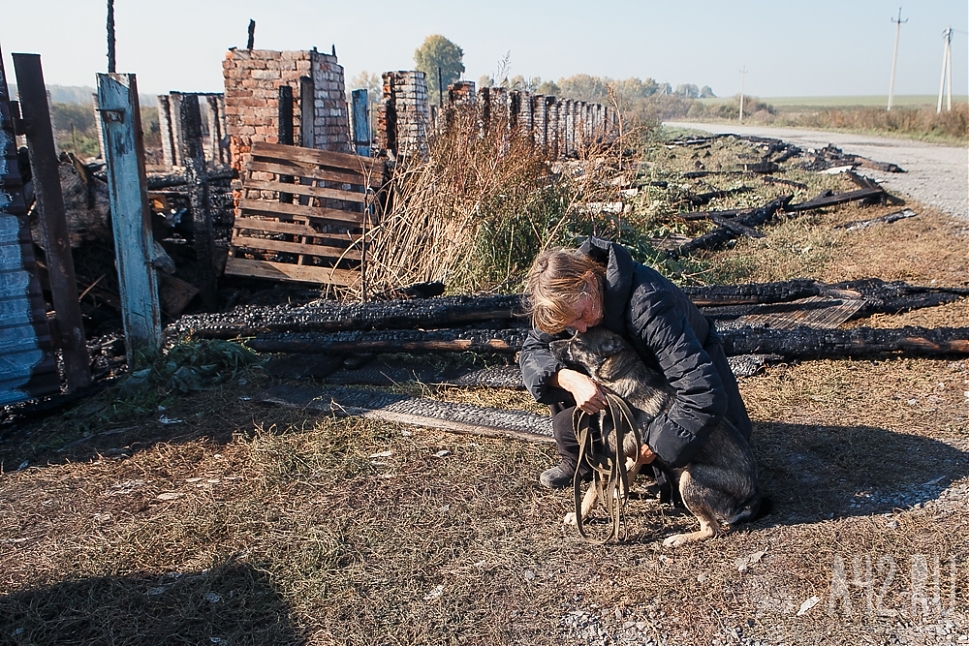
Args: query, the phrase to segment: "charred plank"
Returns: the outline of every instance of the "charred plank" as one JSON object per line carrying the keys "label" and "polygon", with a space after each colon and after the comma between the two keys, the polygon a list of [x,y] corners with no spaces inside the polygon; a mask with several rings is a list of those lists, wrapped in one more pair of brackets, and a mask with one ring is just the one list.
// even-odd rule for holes
{"label": "charred plank", "polygon": [[821,330],[805,327],[800,327],[793,330],[747,329],[724,331],[720,333],[725,353],[729,355],[766,353],[781,355],[789,359],[814,359],[895,355],[940,357],[969,355],[969,328],[936,328],[908,327],[896,329],[855,328],[848,330]]}
{"label": "charred plank", "polygon": [[245,342],[249,347],[259,352],[279,352],[321,354],[339,354],[421,352],[468,352],[508,354],[516,352],[521,348],[528,331],[524,328],[507,328],[495,330],[466,329],[462,330],[388,330],[365,332],[337,332],[328,334],[312,333],[271,333],[261,334]]}

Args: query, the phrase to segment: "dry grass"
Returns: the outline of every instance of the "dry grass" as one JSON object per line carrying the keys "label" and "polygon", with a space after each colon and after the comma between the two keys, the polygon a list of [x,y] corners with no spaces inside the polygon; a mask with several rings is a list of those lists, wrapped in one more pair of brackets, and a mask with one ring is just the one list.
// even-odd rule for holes
{"label": "dry grass", "polygon": [[[478,438],[265,406],[256,401],[270,379],[254,369],[190,395],[164,397],[139,411],[110,392],[67,415],[3,431],[0,453],[0,644],[147,644],[737,644],[966,643],[969,597],[969,360],[893,359],[818,361],[774,367],[740,383],[754,422],[754,446],[773,513],[714,541],[675,550],[663,548],[660,538],[693,527],[692,516],[639,495],[629,506],[627,543],[592,548],[561,524],[570,496],[538,487],[537,474],[557,461],[552,447],[515,441]],[[884,214],[890,207],[847,207],[769,225],[766,236],[704,257],[708,272],[754,281],[804,276],[830,282],[868,276],[944,285],[968,285],[966,230],[919,206],[920,217],[857,232],[834,230],[835,224]],[[520,392],[475,392],[403,383],[402,391],[452,401],[541,410]],[[969,308],[965,302],[858,324],[964,326]],[[161,424],[158,401],[178,424]],[[816,596],[818,604],[798,614],[804,603]]]}

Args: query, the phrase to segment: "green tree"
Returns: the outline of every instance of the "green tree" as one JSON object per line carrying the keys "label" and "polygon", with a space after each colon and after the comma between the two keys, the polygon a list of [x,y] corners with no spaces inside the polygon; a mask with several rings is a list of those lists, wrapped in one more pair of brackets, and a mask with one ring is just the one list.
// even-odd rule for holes
{"label": "green tree", "polygon": [[422,45],[414,52],[414,58],[416,69],[426,74],[427,85],[431,101],[436,102],[440,100],[441,88],[438,81],[438,69],[440,69],[441,79],[445,89],[448,84],[460,79],[465,70],[463,62],[463,50],[458,46],[443,36],[435,34],[427,37]]}

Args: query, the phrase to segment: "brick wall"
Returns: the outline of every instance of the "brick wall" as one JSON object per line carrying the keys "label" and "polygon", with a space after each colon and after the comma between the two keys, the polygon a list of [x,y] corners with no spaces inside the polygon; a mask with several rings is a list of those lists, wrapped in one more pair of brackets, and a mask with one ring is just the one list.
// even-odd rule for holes
{"label": "brick wall", "polygon": [[[286,51],[229,49],[223,62],[225,86],[225,133],[229,138],[229,153],[232,166],[240,170],[254,141],[278,143],[279,124],[278,101],[280,85],[290,85],[293,90],[293,129],[296,141],[314,148],[344,152],[351,152],[348,107],[346,101],[343,68],[338,64],[336,55],[315,51]],[[304,125],[304,110],[311,121]],[[308,94],[302,91],[307,87],[312,88]]]}
{"label": "brick wall", "polygon": [[427,140],[430,130],[430,112],[425,74],[418,71],[397,71],[383,73],[383,95],[378,108],[377,127],[377,138],[380,148],[391,152],[395,155],[408,155],[415,154],[423,156],[427,150]]}
{"label": "brick wall", "polygon": [[[472,114],[476,120],[479,137],[497,137],[506,150],[513,137],[529,141],[551,159],[585,155],[592,147],[611,141],[616,135],[615,114],[606,106],[496,87],[483,87],[475,91],[475,83],[468,81],[460,81],[448,86],[443,114],[435,127],[442,129],[451,125],[458,114]],[[417,151],[423,155],[426,151],[430,112],[423,73],[397,71],[383,74],[383,96],[378,111],[376,136],[379,147],[395,155]]]}

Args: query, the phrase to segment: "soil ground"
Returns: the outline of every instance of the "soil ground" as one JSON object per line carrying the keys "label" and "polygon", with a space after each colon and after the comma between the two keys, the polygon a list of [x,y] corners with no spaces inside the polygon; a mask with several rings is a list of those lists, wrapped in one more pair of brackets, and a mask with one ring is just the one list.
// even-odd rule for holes
{"label": "soil ground", "polygon": [[[690,513],[658,503],[641,482],[627,508],[627,541],[598,547],[586,543],[560,521],[570,507],[570,493],[540,488],[536,476],[558,461],[549,445],[465,436],[263,405],[258,394],[277,380],[256,368],[241,369],[199,392],[131,398],[112,388],[57,417],[22,422],[0,434],[0,644],[686,644],[968,644],[969,629],[969,359],[885,357],[874,360],[829,360],[774,366],[739,383],[754,422],[752,444],[772,510],[766,517],[711,541],[676,549],[662,547],[662,538],[695,526]],[[803,215],[768,227],[765,238],[744,240],[707,258],[718,270],[754,281],[804,276],[828,282],[870,277],[946,286],[969,286],[966,224],[916,204],[920,216],[855,232],[834,231],[835,224],[885,215],[894,207],[848,207]],[[522,391],[439,390],[411,382],[400,390],[440,399],[541,411]],[[969,302],[852,323],[885,327],[967,325]]]}

